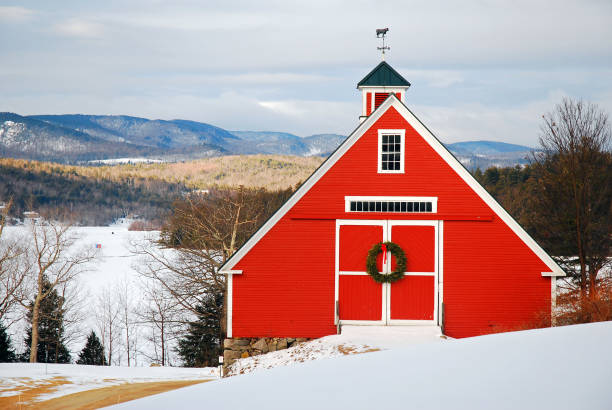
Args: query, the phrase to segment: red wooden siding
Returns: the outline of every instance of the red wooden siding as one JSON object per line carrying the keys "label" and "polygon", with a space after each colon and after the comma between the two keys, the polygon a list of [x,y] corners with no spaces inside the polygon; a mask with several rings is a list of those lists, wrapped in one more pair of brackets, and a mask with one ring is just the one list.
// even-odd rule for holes
{"label": "red wooden siding", "polygon": [[372,111],[372,97],[373,99],[372,93],[368,92],[367,94],[366,92],[366,115],[370,115]]}
{"label": "red wooden siding", "polygon": [[551,290],[550,277],[541,277],[541,272],[549,270],[500,219],[490,223],[475,223],[456,221],[444,222],[444,279],[445,329],[448,336],[459,337],[508,330],[534,320],[541,314],[550,315],[550,296]]}
{"label": "red wooden siding", "polygon": [[[423,215],[424,220],[444,219],[443,273],[446,333],[452,337],[464,337],[486,333],[532,320],[535,312],[550,310],[550,278],[541,277],[541,272],[549,270],[529,248],[497,217],[490,218],[493,212],[472,190],[416,132],[392,106],[270,231],[249,252],[234,268],[243,270],[243,275],[234,275],[233,300],[233,337],[259,336],[316,337],[335,333],[334,319],[335,261],[335,219],[390,219],[402,217],[381,214],[344,212],[344,196],[438,196],[438,213]],[[405,174],[377,174],[377,145],[379,129],[406,129]],[[466,215],[486,217],[489,222],[457,221]],[[312,219],[293,219],[306,216]]]}
{"label": "red wooden siding", "polygon": [[[371,247],[383,239],[383,230],[382,226],[353,225],[340,225],[339,256],[339,271],[366,271],[366,257]],[[382,271],[382,253],[377,259],[379,271]]]}
{"label": "red wooden siding", "polygon": [[374,281],[370,276],[350,275],[340,275],[339,282],[339,306],[340,318],[343,320],[381,320],[382,316],[382,285]]}
{"label": "red wooden siding", "polygon": [[269,232],[240,262],[235,269],[244,269],[243,275],[233,275],[233,337],[260,337],[267,336],[290,337],[317,337],[336,333],[334,322],[334,308],[335,221],[293,221],[288,218],[283,218]]}
{"label": "red wooden siding", "polygon": [[397,319],[406,320],[433,320],[435,303],[436,304],[434,276],[406,276],[391,285],[391,294],[390,305],[391,313],[390,318],[393,320]]}
{"label": "red wooden siding", "polygon": [[[407,260],[407,272],[435,272],[435,228],[432,226],[392,226],[391,240],[403,249]],[[395,271],[395,259],[393,256],[391,269]]]}

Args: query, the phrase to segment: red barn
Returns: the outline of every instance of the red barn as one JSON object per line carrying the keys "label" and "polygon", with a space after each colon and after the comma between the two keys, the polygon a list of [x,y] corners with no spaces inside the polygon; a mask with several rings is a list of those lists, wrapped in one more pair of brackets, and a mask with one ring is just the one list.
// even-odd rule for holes
{"label": "red barn", "polygon": [[[316,338],[336,333],[340,324],[367,325],[438,325],[451,337],[473,336],[519,325],[533,319],[536,314],[549,313],[555,302],[555,277],[565,275],[559,266],[485,190],[404,103],[409,83],[384,60],[356,86],[362,92],[363,108],[360,125],[273,216],[221,267],[228,279],[227,338],[292,337]],[[392,283],[378,283],[366,271],[367,252],[376,244],[386,240],[399,245],[406,255],[405,277]],[[395,269],[395,258],[390,256],[384,266],[378,256],[378,271],[387,274]]]}

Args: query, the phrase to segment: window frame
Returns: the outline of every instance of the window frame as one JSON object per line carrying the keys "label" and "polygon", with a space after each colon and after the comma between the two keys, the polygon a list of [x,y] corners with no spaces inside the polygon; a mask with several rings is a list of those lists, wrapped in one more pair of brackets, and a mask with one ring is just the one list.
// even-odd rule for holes
{"label": "window frame", "polygon": [[[403,174],[405,169],[405,129],[379,129],[378,132],[377,167],[377,172],[380,174]],[[382,145],[383,135],[400,135],[400,170],[382,170]]]}
{"label": "window frame", "polygon": [[420,202],[430,202],[432,207],[432,211],[402,211],[398,212],[385,210],[384,212],[381,205],[381,211],[365,211],[365,212],[370,213],[374,212],[377,213],[384,213],[401,214],[428,215],[438,213],[438,197],[389,196],[345,196],[345,212],[349,213],[362,212],[364,211],[351,210],[350,202]]}

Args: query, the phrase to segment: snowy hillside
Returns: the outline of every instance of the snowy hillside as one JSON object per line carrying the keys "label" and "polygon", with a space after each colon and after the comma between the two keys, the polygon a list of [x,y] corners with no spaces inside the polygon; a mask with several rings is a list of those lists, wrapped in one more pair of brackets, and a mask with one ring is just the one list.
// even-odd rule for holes
{"label": "snowy hillside", "polygon": [[608,352],[612,339],[612,322],[591,324],[500,334],[451,341],[392,348],[384,351],[321,360],[223,379],[121,404],[113,408],[124,409],[166,409],[170,408],[259,409],[421,409],[603,409],[612,409],[612,357]]}

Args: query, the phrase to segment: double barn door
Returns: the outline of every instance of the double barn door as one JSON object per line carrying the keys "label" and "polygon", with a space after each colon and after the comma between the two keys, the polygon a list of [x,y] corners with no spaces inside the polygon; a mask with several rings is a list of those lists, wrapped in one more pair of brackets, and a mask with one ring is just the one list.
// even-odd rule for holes
{"label": "double barn door", "polygon": [[[439,270],[438,221],[359,220],[338,220],[336,226],[336,318],[343,324],[403,325],[414,324],[438,324],[438,274]],[[375,244],[382,241],[390,241],[396,243],[404,250],[407,260],[406,274],[403,278],[393,283],[378,284],[367,273],[365,268],[368,251]],[[395,258],[389,253],[384,267],[381,254],[377,261],[379,272],[384,273],[392,272],[395,268]]]}

